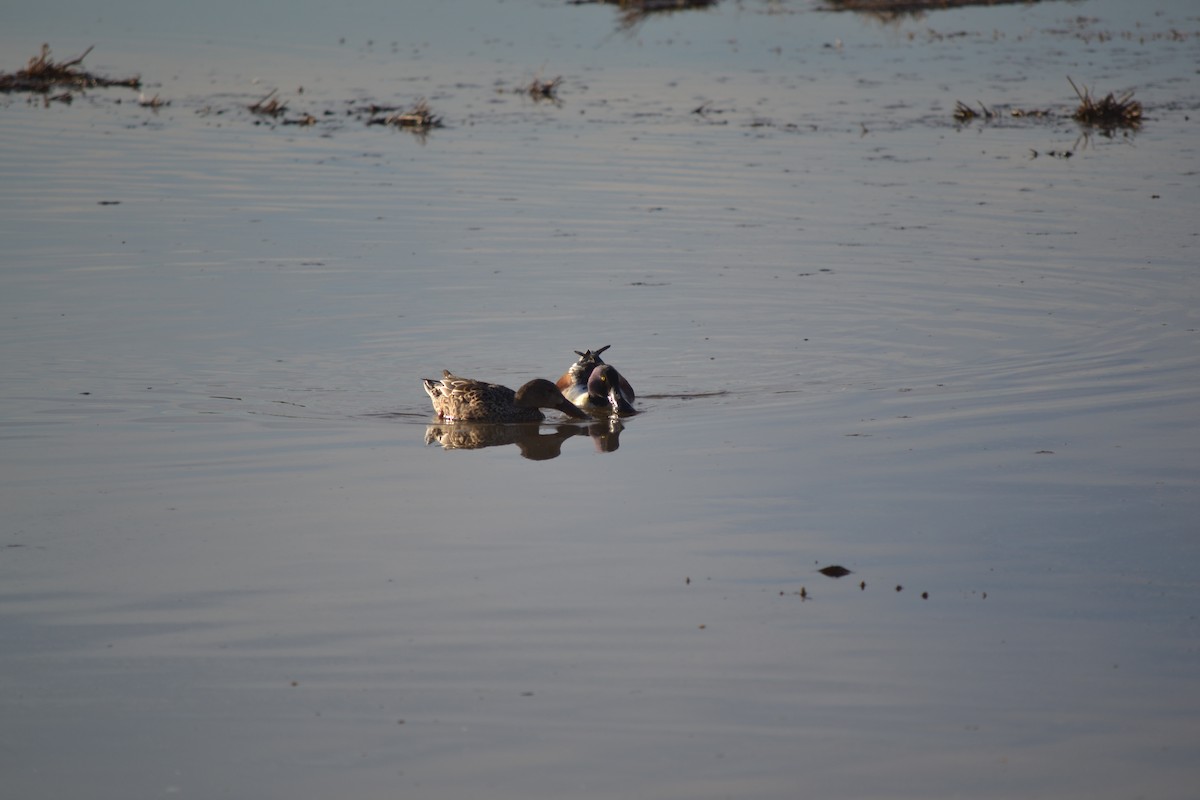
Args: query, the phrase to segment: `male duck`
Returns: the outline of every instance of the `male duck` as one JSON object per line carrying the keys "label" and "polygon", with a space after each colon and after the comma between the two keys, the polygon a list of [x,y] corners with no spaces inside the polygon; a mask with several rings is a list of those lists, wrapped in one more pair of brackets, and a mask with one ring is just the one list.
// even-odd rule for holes
{"label": "male duck", "polygon": [[545,379],[535,379],[523,385],[515,392],[507,387],[455,376],[448,371],[444,371],[442,380],[423,379],[424,389],[431,399],[433,407],[439,418],[450,420],[507,423],[514,422],[537,422],[545,419],[539,408],[555,408],[572,417],[583,418],[587,416],[569,401],[554,384]]}
{"label": "male duck", "polygon": [[580,358],[556,382],[557,388],[577,407],[597,413],[616,413],[622,415],[629,415],[637,413],[632,404],[635,397],[634,390],[625,378],[613,367],[604,363],[600,355],[611,346],[607,345],[595,351],[574,351]]}

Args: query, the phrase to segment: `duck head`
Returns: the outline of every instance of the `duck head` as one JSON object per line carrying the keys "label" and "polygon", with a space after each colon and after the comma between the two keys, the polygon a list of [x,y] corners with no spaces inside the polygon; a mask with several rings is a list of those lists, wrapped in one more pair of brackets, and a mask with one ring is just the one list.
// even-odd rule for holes
{"label": "duck head", "polygon": [[614,413],[625,416],[637,413],[623,390],[624,380],[612,366],[601,364],[593,369],[588,379],[588,393],[591,404],[603,405],[607,403]]}
{"label": "duck head", "polygon": [[539,378],[522,385],[515,393],[514,405],[525,408],[543,408],[556,409],[573,418],[587,418],[588,416],[569,401],[562,393],[555,384],[548,380]]}
{"label": "duck head", "polygon": [[[607,366],[601,357],[602,353],[610,348],[609,344],[594,350],[574,351],[579,358],[557,381],[557,385],[575,404],[587,406],[595,403],[598,398],[588,396],[593,394],[588,381],[599,366]],[[631,404],[636,395],[628,381],[614,368],[611,375],[615,375],[614,383],[623,397],[628,410],[621,413],[633,413]]]}

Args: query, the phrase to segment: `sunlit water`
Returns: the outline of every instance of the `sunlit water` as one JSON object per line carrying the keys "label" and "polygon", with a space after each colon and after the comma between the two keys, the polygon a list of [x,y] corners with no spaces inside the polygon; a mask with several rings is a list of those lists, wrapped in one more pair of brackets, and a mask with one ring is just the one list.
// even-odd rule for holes
{"label": "sunlit water", "polygon": [[[1186,3],[1047,3],[946,12],[890,24],[789,3],[731,3],[620,28],[613,8],[520,1],[437,4],[433,9],[218,7],[202,14],[138,6],[66,15],[24,8],[0,34],[0,70],[16,70],[47,40],[63,60],[96,45],[85,66],[113,77],[137,73],[170,105],[151,111],[130,90],[94,90],[68,104],[0,97],[0,412],[5,520],[0,540],[0,775],[12,796],[507,797],[1191,797],[1200,777],[1200,586],[1196,578],[1200,508],[1200,277],[1197,273],[1200,21]],[[471,436],[434,420],[419,381],[444,369],[513,385],[566,370],[578,349],[603,346],[639,391],[640,416],[595,428],[552,418],[530,439],[470,450]],[[1136,89],[1147,119],[1137,135],[1081,136],[1067,75],[1101,93]],[[367,124],[355,110],[373,102],[406,106],[424,96],[447,123],[424,138]],[[311,128],[257,118],[245,108],[275,89]],[[562,75],[559,105],[531,100],[521,86]],[[1001,117],[955,125],[956,101],[1001,109]],[[1051,110],[1048,119],[1012,117],[1011,108]],[[815,571],[833,563],[854,571],[836,580]]]}

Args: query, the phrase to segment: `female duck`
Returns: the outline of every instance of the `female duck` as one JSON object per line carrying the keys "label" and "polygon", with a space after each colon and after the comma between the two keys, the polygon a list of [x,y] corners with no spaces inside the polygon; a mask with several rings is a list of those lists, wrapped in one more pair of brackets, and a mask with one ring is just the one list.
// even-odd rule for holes
{"label": "female duck", "polygon": [[554,384],[545,379],[535,379],[523,385],[515,392],[507,387],[455,376],[448,371],[443,371],[443,379],[423,379],[423,385],[439,418],[450,420],[507,423],[512,422],[537,422],[544,419],[541,408],[557,409],[574,418],[583,418],[587,416],[569,401]]}

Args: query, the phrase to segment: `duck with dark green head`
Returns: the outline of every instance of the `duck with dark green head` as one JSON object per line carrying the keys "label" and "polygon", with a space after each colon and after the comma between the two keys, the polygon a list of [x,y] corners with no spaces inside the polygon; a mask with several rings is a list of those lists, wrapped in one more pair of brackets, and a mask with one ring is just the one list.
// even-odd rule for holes
{"label": "duck with dark green head", "polygon": [[601,354],[611,346],[607,345],[596,350],[574,351],[580,357],[556,382],[557,387],[569,401],[579,408],[598,414],[616,414],[625,416],[637,413],[633,405],[636,395],[631,385],[616,369],[602,360]]}

